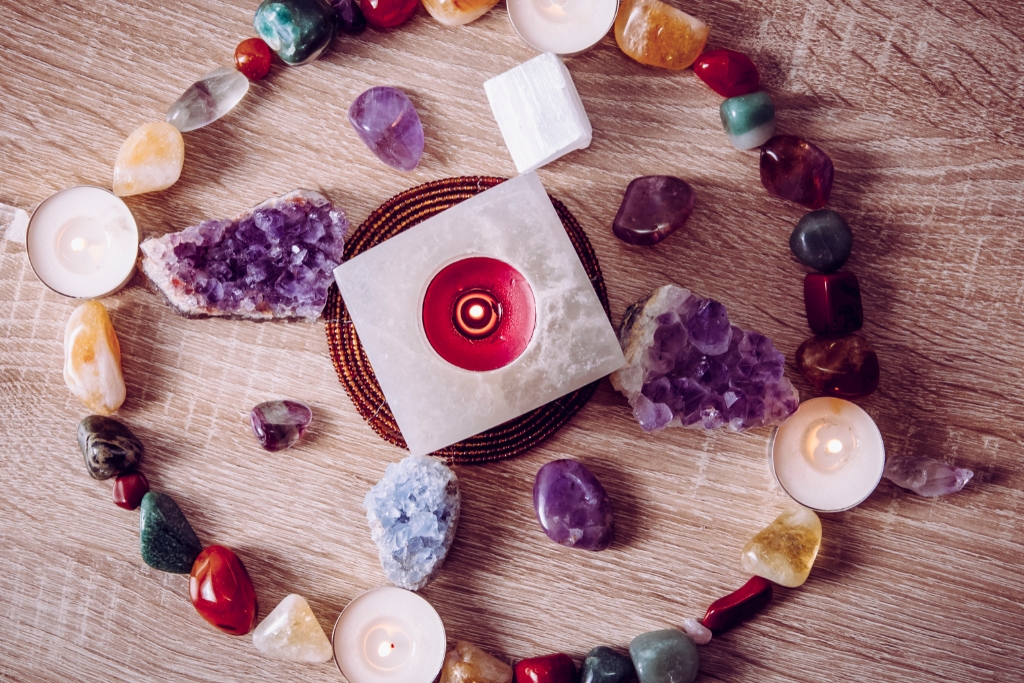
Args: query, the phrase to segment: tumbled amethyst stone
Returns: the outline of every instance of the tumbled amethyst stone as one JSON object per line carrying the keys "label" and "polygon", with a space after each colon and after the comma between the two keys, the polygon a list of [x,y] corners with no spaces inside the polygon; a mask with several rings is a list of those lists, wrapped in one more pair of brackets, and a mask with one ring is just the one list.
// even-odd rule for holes
{"label": "tumbled amethyst stone", "polygon": [[283,450],[294,445],[310,425],[312,418],[312,410],[303,403],[287,400],[279,400],[261,403],[253,408],[250,414],[250,421],[254,434],[262,447],[271,452]]}
{"label": "tumbled amethyst stone", "polygon": [[408,97],[400,89],[380,86],[372,88],[359,95],[349,109],[348,115],[351,124],[362,141],[379,159],[392,168],[403,171],[411,171],[417,166],[424,148],[424,132],[418,115]]}
{"label": "tumbled amethyst stone", "polygon": [[367,22],[358,4],[358,0],[331,0],[331,4],[337,15],[339,20],[339,29],[343,32],[350,35],[358,35],[365,31],[367,27]]}
{"label": "tumbled amethyst stone", "polygon": [[620,239],[633,245],[653,245],[659,243],[686,223],[694,207],[694,192],[688,183],[674,176],[644,176],[632,180],[628,186],[617,214],[613,222],[613,233]]}
{"label": "tumbled amethyst stone", "polygon": [[612,540],[614,529],[611,502],[599,481],[582,463],[568,458],[547,463],[537,472],[533,493],[534,505],[539,523],[549,538],[560,545],[598,552],[608,547]]}

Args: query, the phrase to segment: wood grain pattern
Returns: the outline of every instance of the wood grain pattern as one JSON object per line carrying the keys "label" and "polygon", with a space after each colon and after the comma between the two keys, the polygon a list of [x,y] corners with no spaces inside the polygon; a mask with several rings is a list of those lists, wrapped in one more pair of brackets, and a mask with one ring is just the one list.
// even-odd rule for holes
{"label": "wood grain pattern", "polygon": [[[712,45],[745,50],[759,66],[779,113],[779,131],[804,135],[831,154],[837,170],[831,206],[846,215],[857,237],[849,268],[862,279],[869,337],[884,364],[881,387],[862,404],[877,419],[891,454],[929,454],[975,469],[976,477],[961,495],[923,500],[884,482],[864,506],[824,518],[825,544],[810,579],[800,590],[783,590],[764,616],[702,648],[702,681],[1014,681],[1024,679],[1024,637],[1021,444],[1024,439],[1024,287],[1022,69],[1024,18],[1015,4],[992,0],[672,0],[712,24]],[[581,414],[545,445],[512,461],[459,469],[465,505],[459,534],[442,577],[424,593],[437,606],[452,639],[469,639],[508,659],[562,650],[578,659],[596,643],[623,647],[640,631],[676,625],[745,581],[739,550],[787,501],[765,467],[766,434],[640,433],[621,398],[605,384]],[[264,614],[289,592],[306,595],[326,630],[350,598],[383,581],[361,506],[363,494],[402,453],[378,439],[356,414],[333,374],[321,326],[179,319],[138,281],[108,302],[122,345],[130,396],[120,414],[147,444],[145,474],[178,500],[204,542],[235,548],[252,575]],[[33,277],[21,245],[0,241],[0,681],[339,681],[334,665],[306,667],[265,660],[246,639],[218,634],[193,613],[184,578],[151,571],[139,558],[137,517],[110,504],[110,485],[88,478],[73,437],[83,410],[62,385],[62,329],[74,303],[49,292]],[[422,11],[401,30],[338,40],[326,58],[297,69],[278,68],[222,121],[188,135],[186,171],[173,189],[127,200],[146,235],[175,231],[208,217],[224,217],[296,186],[322,189],[358,223],[386,198],[415,184],[457,174],[515,174],[483,94],[482,81],[530,57],[500,6],[467,28],[440,27]],[[724,301],[736,322],[769,333],[789,358],[805,336],[800,267],[788,253],[787,237],[801,210],[768,196],[759,185],[756,154],[733,151],[718,128],[718,98],[691,74],[646,69],[622,56],[611,38],[568,63],[595,128],[594,144],[541,170],[542,181],[580,219],[601,259],[615,316],[655,286],[672,280]],[[137,125],[157,118],[192,80],[227,62],[236,43],[249,35],[255,0],[0,2],[0,201],[30,209],[53,191],[80,183],[107,185],[118,146]],[[555,547],[537,530],[530,501],[533,473],[549,459],[568,456],[587,462],[613,496],[619,530],[614,547],[596,555]],[[408,91],[427,129],[427,152],[415,173],[392,173],[367,153],[345,121],[346,107],[360,91],[383,83]],[[627,246],[612,238],[609,225],[629,179],[659,172],[681,175],[697,190],[697,207],[685,230],[652,250]],[[299,447],[273,456],[259,451],[241,418],[254,403],[278,396],[308,401],[316,408],[313,431]]]}

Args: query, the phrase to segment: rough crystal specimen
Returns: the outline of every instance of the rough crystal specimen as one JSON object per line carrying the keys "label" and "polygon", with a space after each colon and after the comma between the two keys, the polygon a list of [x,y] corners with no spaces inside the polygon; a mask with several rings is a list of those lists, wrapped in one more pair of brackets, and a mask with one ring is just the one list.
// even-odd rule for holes
{"label": "rough crystal specimen", "polygon": [[479,648],[465,641],[461,641],[456,644],[455,648],[446,654],[440,679],[440,683],[512,683],[513,677],[513,668]]}
{"label": "rough crystal specimen", "polygon": [[809,338],[797,348],[796,363],[798,370],[815,388],[829,396],[850,399],[865,397],[874,392],[878,385],[880,377],[880,368],[877,355],[868,342],[858,335],[837,336],[826,335]]}
{"label": "rough crystal specimen", "polygon": [[364,144],[385,164],[400,171],[411,171],[417,166],[424,148],[424,131],[416,110],[406,94],[397,88],[379,86],[367,90],[358,96],[348,110],[348,116],[350,123]]}
{"label": "rough crystal specimen", "polygon": [[246,635],[255,627],[258,614],[258,607],[253,584],[243,564],[234,552],[223,546],[214,545],[206,548],[196,558],[190,574],[189,585],[190,598],[196,610],[208,623],[230,635]]}
{"label": "rough crystal specimen", "polygon": [[762,147],[760,157],[760,175],[763,186],[772,194],[814,209],[822,208],[828,201],[832,187],[834,172],[833,164],[829,156],[817,146],[794,136],[778,135],[767,141]]}
{"label": "rough crystal specimen", "polygon": [[757,68],[745,54],[727,49],[720,49],[703,52],[693,65],[694,71],[700,79],[719,95],[729,98],[748,94],[757,91],[760,83]]}
{"label": "rough crystal specimen", "polygon": [[332,271],[342,261],[344,236],[348,227],[344,212],[318,193],[306,190],[297,190],[265,202],[231,220],[208,220],[179,232],[145,240],[141,245],[143,255],[142,270],[179,313],[191,317],[213,316],[246,318],[255,320],[294,319],[316,320],[326,302]]}
{"label": "rough crystal specimen", "polygon": [[109,415],[121,406],[126,396],[126,388],[121,369],[121,358],[119,342],[106,309],[100,302],[93,300],[79,305],[72,313],[65,328],[64,347],[65,360],[63,374],[67,386],[86,408],[100,415]]}
{"label": "rough crystal specimen", "polygon": [[581,670],[580,683],[628,683],[635,678],[635,670],[631,658],[605,646],[598,646],[588,651]]}
{"label": "rough crystal specimen", "polygon": [[368,23],[374,27],[380,29],[394,28],[406,22],[415,12],[420,3],[419,0],[361,0],[360,7]]}
{"label": "rough crystal specimen", "polygon": [[516,683],[574,683],[576,675],[576,668],[572,659],[563,652],[549,655],[521,660],[514,667]]}
{"label": "rough crystal specimen", "polygon": [[798,394],[784,374],[784,358],[765,335],[731,326],[724,306],[713,300],[701,298],[678,286],[667,284],[627,310],[620,334],[620,343],[625,352],[627,366],[611,375],[613,386],[627,397],[641,427],[646,431],[658,430],[668,426],[702,427],[708,429],[723,427],[736,431],[780,423],[795,411],[799,402]]}
{"label": "rough crystal specimen", "polygon": [[363,33],[367,27],[367,21],[358,4],[358,0],[332,0],[331,4],[338,17],[340,31],[349,35],[357,35]]}
{"label": "rough crystal specimen", "polygon": [[497,4],[497,0],[422,0],[423,5],[434,19],[440,23],[451,26],[467,24],[476,20]]}
{"label": "rough crystal specimen", "polygon": [[185,150],[181,132],[171,124],[164,122],[155,122],[141,125],[125,140],[118,152],[113,169],[113,193],[121,197],[162,190],[170,187],[178,180],[183,167]]}
{"label": "rough crystal specimen", "polygon": [[888,459],[883,472],[883,476],[902,488],[909,489],[923,496],[932,497],[959,492],[975,474],[972,470],[955,467],[949,464],[929,457],[919,456],[906,456]]}
{"label": "rough crystal specimen", "polygon": [[603,550],[610,545],[614,532],[614,526],[611,502],[603,487],[597,479],[583,464],[571,459],[563,459],[550,462],[541,467],[536,476],[533,492],[535,512],[542,528],[551,540],[565,546],[595,551]]}
{"label": "rough crystal specimen", "polygon": [[724,130],[731,144],[739,150],[748,150],[762,145],[774,135],[776,124],[774,105],[769,95],[762,90],[749,94],[728,98],[720,104],[720,115]]}
{"label": "rough crystal specimen", "polygon": [[288,65],[300,65],[313,61],[326,49],[337,34],[339,21],[335,11],[327,0],[264,0],[255,12],[253,24],[257,34]]}
{"label": "rough crystal specimen", "polygon": [[201,543],[182,512],[171,497],[163,493],[150,491],[142,498],[140,518],[140,548],[143,559],[149,566],[161,571],[183,574],[189,574],[197,557],[202,549]]}
{"label": "rough crystal specimen", "polygon": [[659,0],[622,0],[614,27],[616,41],[624,53],[642,64],[676,70],[682,70],[693,64],[705,46],[708,36],[708,26],[702,21]]}
{"label": "rough crystal specimen", "polygon": [[701,625],[711,630],[708,635],[710,640],[711,633],[720,634],[751,618],[765,607],[771,600],[773,593],[773,584],[768,580],[760,576],[754,576],[738,590],[713,602],[708,608]]}
{"label": "rough crystal specimen", "polygon": [[0,203],[0,232],[5,240],[17,243],[25,243],[29,218],[26,210]]}
{"label": "rough crystal specimen", "polygon": [[271,51],[265,41],[260,38],[250,38],[240,42],[236,48],[234,55],[235,68],[250,80],[260,80],[266,77],[270,71],[272,60]]}
{"label": "rough crystal specimen", "polygon": [[115,505],[124,509],[133,510],[139,507],[144,496],[149,490],[149,483],[143,474],[138,472],[131,472],[117,476],[112,491],[112,498]]}
{"label": "rough crystal specimen", "polygon": [[699,654],[693,642],[686,634],[674,629],[667,629],[644,633],[635,637],[630,644],[630,653],[640,683],[692,683],[696,677],[699,669]]}
{"label": "rough crystal specimen", "polygon": [[214,122],[226,114],[238,104],[249,90],[249,78],[234,67],[225,66],[216,69],[208,73],[186,90],[178,100],[171,104],[166,115],[167,122],[183,133],[198,129]]}
{"label": "rough crystal specimen", "polygon": [[805,309],[809,327],[817,334],[854,332],[863,326],[863,309],[859,282],[855,274],[846,271],[835,273],[809,273],[805,276],[804,287]]}
{"label": "rough crystal specimen", "polygon": [[613,233],[620,239],[633,245],[653,245],[659,243],[686,223],[694,208],[694,192],[687,182],[672,176],[644,176],[632,180],[628,186],[617,214],[613,222]]}
{"label": "rough crystal specimen", "polygon": [[706,645],[712,640],[713,632],[698,620],[691,618],[686,618],[683,622],[683,629],[685,633],[691,637],[695,644],[700,645]]}
{"label": "rough crystal specimen", "polygon": [[291,594],[284,598],[256,628],[252,635],[254,646],[263,654],[274,659],[302,663],[320,663],[330,661],[333,656],[333,648],[307,601],[299,594]]}
{"label": "rough crystal specimen", "polygon": [[794,255],[802,262],[808,266],[823,273],[830,273],[836,271],[845,263],[851,252],[853,243],[853,235],[847,223],[836,211],[821,209],[806,214],[800,219],[790,236],[790,247]]}
{"label": "rough crystal specimen", "polygon": [[97,415],[92,415],[84,418],[80,423],[78,429],[78,443],[83,454],[88,471],[93,478],[103,480],[116,476],[137,466],[143,454],[143,444],[124,424],[111,418]]}
{"label": "rough crystal specimen", "polygon": [[822,537],[821,521],[814,512],[801,506],[794,506],[781,514],[770,524],[751,539],[742,550],[742,566],[749,572],[785,587],[796,588],[806,581],[818,552]]}
{"label": "rough crystal specimen", "polygon": [[250,424],[257,439],[264,449],[272,452],[283,450],[292,446],[299,440],[311,423],[312,411],[307,405],[294,401],[284,400],[282,401],[268,401],[255,406],[250,413]]}
{"label": "rough crystal specimen", "polygon": [[380,559],[386,578],[396,585],[409,590],[419,590],[431,582],[437,575],[454,538],[460,510],[460,494],[455,473],[441,462],[425,456],[410,456],[399,462],[388,465],[383,479],[367,493],[364,503],[373,539],[379,550]]}

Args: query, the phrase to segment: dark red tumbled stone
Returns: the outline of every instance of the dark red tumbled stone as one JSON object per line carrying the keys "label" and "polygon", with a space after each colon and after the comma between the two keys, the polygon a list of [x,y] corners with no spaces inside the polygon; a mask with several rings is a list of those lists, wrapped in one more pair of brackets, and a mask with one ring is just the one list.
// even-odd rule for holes
{"label": "dark red tumbled stone", "polygon": [[149,484],[144,475],[138,472],[130,472],[119,476],[115,479],[112,495],[114,504],[124,509],[131,510],[138,508],[141,503],[142,499],[149,490]]}
{"label": "dark red tumbled stone", "polygon": [[816,334],[852,332],[861,328],[863,324],[863,314],[860,289],[857,278],[853,273],[845,272],[827,274],[811,273],[806,275],[804,285],[805,308],[809,326]]}
{"label": "dark red tumbled stone", "polygon": [[773,592],[773,584],[766,579],[759,576],[754,576],[742,587],[736,591],[724,597],[717,600],[710,605],[702,622],[705,627],[710,629],[716,636],[753,617],[770,602]]}
{"label": "dark red tumbled stone", "polygon": [[828,202],[833,182],[833,164],[828,155],[815,145],[794,136],[780,135],[771,138],[762,146],[760,157],[760,175],[763,186],[772,194],[814,209],[822,208]]}
{"label": "dark red tumbled stone", "polygon": [[576,668],[574,662],[568,655],[560,653],[522,660],[515,665],[515,683],[573,683],[576,673]]}
{"label": "dark red tumbled stone", "polygon": [[709,87],[718,94],[727,98],[753,93],[759,89],[759,74],[755,65],[745,54],[727,49],[718,49],[706,52],[699,57],[693,65],[694,72]]}
{"label": "dark red tumbled stone", "polygon": [[198,556],[193,565],[189,580],[189,590],[192,603],[201,616],[215,627],[231,635],[246,635],[255,627],[258,611],[256,597],[252,582],[243,564],[234,552],[225,547],[216,545],[205,548]]}

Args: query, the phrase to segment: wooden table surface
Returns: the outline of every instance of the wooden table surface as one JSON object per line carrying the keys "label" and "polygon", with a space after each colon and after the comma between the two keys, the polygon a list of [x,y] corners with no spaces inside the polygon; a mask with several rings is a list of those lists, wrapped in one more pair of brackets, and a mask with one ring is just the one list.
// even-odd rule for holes
{"label": "wooden table surface", "polygon": [[[679,3],[712,25],[710,45],[743,50],[753,58],[777,107],[779,132],[801,134],[830,153],[837,173],[830,206],[846,216],[857,238],[848,266],[862,281],[867,336],[882,359],[882,385],[860,404],[878,421],[890,455],[928,455],[974,469],[975,477],[960,495],[926,500],[884,481],[866,503],[847,513],[823,515],[824,543],[809,581],[797,590],[780,589],[763,615],[700,649],[703,681],[1016,681],[1024,679],[1023,495],[1024,293],[1022,70],[1024,14],[1001,0],[714,0]],[[624,400],[604,382],[595,399],[553,439],[513,461],[457,469],[465,501],[458,535],[440,578],[423,592],[443,617],[451,643],[467,639],[508,660],[564,650],[577,660],[598,643],[624,648],[638,632],[675,626],[746,581],[739,549],[789,502],[766,468],[767,429],[745,434],[676,430],[647,435],[639,430]],[[385,583],[361,506],[364,494],[403,453],[382,441],[362,422],[333,374],[322,324],[264,324],[178,318],[139,278],[107,300],[124,353],[128,398],[118,414],[147,444],[143,469],[153,486],[176,498],[204,543],[235,548],[253,578],[263,615],[293,591],[306,596],[326,631],[357,593]],[[89,478],[74,439],[86,410],[66,391],[61,374],[63,328],[75,302],[50,292],[34,277],[21,243],[0,242],[0,681],[339,681],[335,664],[304,666],[267,660],[244,638],[224,636],[200,619],[188,601],[187,578],[151,570],[139,558],[138,516],[110,504],[110,484]],[[301,69],[278,66],[227,117],[186,137],[187,159],[180,181],[168,191],[127,198],[145,236],[179,230],[203,219],[228,217],[274,194],[300,187],[322,189],[358,224],[385,199],[415,184],[454,175],[516,173],[483,94],[482,82],[534,55],[514,34],[502,4],[469,27],[444,28],[422,10],[399,30],[338,39],[327,56]],[[676,282],[725,302],[735,323],[768,333],[789,359],[788,371],[805,399],[815,395],[793,368],[794,350],[808,334],[802,304],[803,267],[789,254],[788,236],[802,209],[769,196],[759,184],[756,153],[732,150],[720,129],[717,97],[693,75],[646,68],[624,57],[610,36],[568,64],[594,126],[594,144],[540,170],[542,181],[579,217],[601,260],[617,322],[628,305],[660,284]],[[235,43],[250,36],[255,0],[0,2],[0,201],[30,210],[53,191],[82,183],[110,186],[112,162],[123,139],[140,124],[157,119],[198,76],[230,61]],[[602,554],[573,551],[548,542],[535,522],[530,492],[537,467],[560,457],[578,458],[595,472],[611,494],[618,524],[615,544]],[[405,175],[386,168],[359,142],[346,120],[347,105],[364,89],[386,83],[410,94],[426,128],[427,148],[418,169]],[[610,224],[629,179],[648,174],[678,174],[694,186],[698,205],[686,228],[654,248],[631,247],[612,237]],[[313,404],[315,425],[299,447],[275,455],[259,450],[242,416],[255,403],[282,396]]]}

